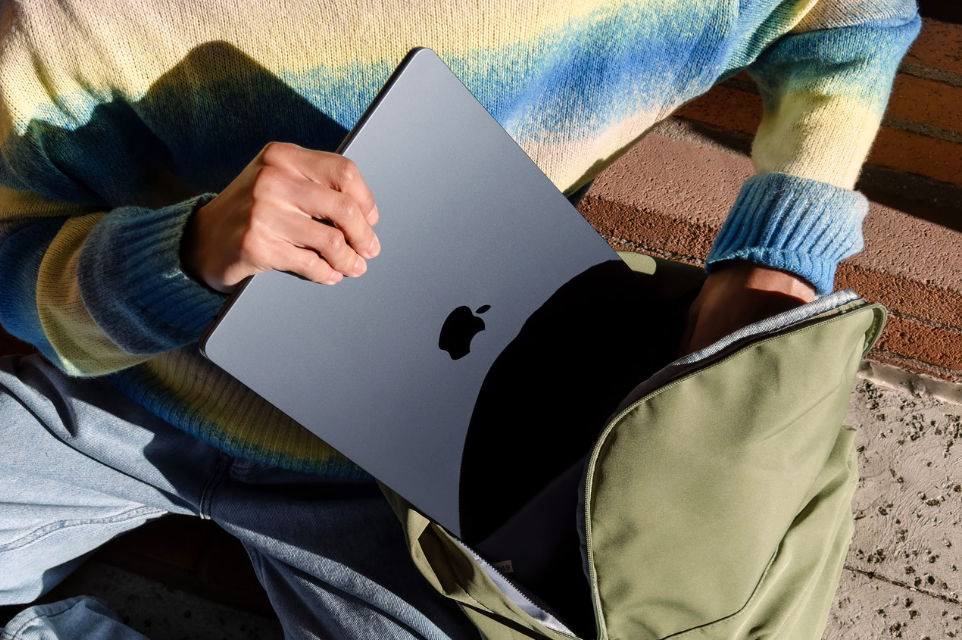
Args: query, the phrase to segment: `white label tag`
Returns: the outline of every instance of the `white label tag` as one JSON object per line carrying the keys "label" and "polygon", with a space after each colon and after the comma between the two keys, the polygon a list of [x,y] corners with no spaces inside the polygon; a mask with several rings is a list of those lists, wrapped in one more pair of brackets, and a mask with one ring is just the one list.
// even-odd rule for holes
{"label": "white label tag", "polygon": [[499,562],[493,563],[493,566],[502,572],[510,574],[513,573],[513,565],[511,560],[507,560]]}

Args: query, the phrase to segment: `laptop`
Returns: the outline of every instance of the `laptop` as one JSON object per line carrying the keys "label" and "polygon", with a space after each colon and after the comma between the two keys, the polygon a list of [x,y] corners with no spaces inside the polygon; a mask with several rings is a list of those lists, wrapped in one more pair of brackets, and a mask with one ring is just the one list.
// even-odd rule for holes
{"label": "laptop", "polygon": [[381,254],[370,261],[367,274],[327,287],[279,270],[260,273],[240,284],[200,341],[202,354],[385,484],[454,535],[468,543],[482,541],[585,454],[618,402],[646,375],[623,354],[634,347],[668,353],[669,345],[643,343],[644,304],[637,277],[433,51],[420,47],[409,52],[337,151],[355,162],[379,205]]}

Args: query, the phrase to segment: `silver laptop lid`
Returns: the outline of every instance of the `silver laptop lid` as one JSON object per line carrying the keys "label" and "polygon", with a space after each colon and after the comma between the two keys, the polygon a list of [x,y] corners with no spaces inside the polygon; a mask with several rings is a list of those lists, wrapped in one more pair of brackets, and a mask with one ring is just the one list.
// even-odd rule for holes
{"label": "silver laptop lid", "polygon": [[[374,195],[381,216],[377,231],[383,249],[364,275],[326,287],[283,272],[270,271],[251,277],[232,297],[200,342],[204,355],[460,537],[459,500],[460,461],[475,402],[490,367],[527,321],[562,285],[595,266],[618,259],[615,253],[431,49],[416,49],[407,56],[342,145],[341,153],[355,162]],[[442,328],[451,317],[445,336],[447,352],[438,346]]]}

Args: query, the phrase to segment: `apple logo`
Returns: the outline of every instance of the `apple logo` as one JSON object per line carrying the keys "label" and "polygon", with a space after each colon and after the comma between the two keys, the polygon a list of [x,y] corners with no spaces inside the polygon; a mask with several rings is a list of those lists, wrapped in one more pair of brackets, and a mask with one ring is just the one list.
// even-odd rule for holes
{"label": "apple logo", "polygon": [[[470,344],[476,334],[485,329],[485,323],[481,318],[474,315],[468,306],[460,306],[452,311],[447,317],[442,327],[439,338],[439,348],[449,354],[453,360],[460,359],[470,352]],[[475,311],[481,315],[490,309],[490,305],[483,305]]]}

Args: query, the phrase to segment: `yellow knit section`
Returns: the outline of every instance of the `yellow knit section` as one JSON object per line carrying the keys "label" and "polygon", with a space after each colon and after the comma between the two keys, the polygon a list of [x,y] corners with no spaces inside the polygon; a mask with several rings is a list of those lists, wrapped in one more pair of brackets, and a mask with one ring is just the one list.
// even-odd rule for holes
{"label": "yellow knit section", "polygon": [[187,347],[160,354],[149,361],[146,365],[158,388],[164,388],[165,400],[174,406],[191,407],[200,415],[190,417],[202,423],[218,425],[227,431],[223,435],[231,440],[235,446],[239,443],[280,456],[308,460],[315,462],[341,456],[335,450],[224,371]]}
{"label": "yellow knit section", "polygon": [[850,26],[857,24],[870,18],[875,19],[885,19],[904,14],[906,4],[905,0],[819,0],[815,2],[810,2],[813,6],[795,26],[793,32],[801,32]]}
{"label": "yellow knit section", "polygon": [[860,102],[840,97],[830,97],[823,95],[799,95],[783,96],[778,110],[764,114],[756,136],[752,154],[753,162],[758,173],[779,172],[825,182],[846,189],[852,189],[875,137],[879,123],[878,116]]}
{"label": "yellow knit section", "polygon": [[39,217],[63,217],[85,211],[83,207],[48,198],[31,191],[11,189],[0,185],[0,219],[10,220]]}
{"label": "yellow knit section", "polygon": [[[629,150],[634,142],[646,133],[650,128],[667,114],[660,110],[635,114],[607,128],[597,136],[578,139],[549,138],[537,141],[528,138],[519,140],[519,145],[560,191],[569,193],[581,187]],[[572,159],[596,159],[594,163],[576,162]]]}
{"label": "yellow knit section", "polygon": [[[449,51],[460,53],[483,47],[502,48],[518,42],[535,42],[537,35],[586,18],[589,13],[619,6],[618,2],[502,2],[494,0],[453,0],[403,1],[387,4],[380,0],[328,0],[309,6],[274,0],[246,3],[241,12],[234,1],[131,2],[127,10],[117,1],[108,13],[93,10],[80,0],[54,3],[6,3],[2,22],[18,24],[6,38],[0,62],[0,86],[17,87],[17,91],[2,97],[8,113],[0,114],[0,125],[12,124],[21,130],[36,113],[38,105],[56,105],[57,111],[76,127],[87,117],[80,105],[70,102],[86,95],[103,103],[110,100],[110,91],[119,91],[135,101],[162,75],[169,71],[199,44],[221,41],[235,46],[273,73],[305,71],[321,64],[335,67],[384,62],[394,67],[413,46],[428,46],[443,56]],[[338,25],[334,34],[320,25]],[[45,70],[43,74],[28,72],[39,67]],[[30,40],[30,34],[43,34],[41,38]],[[2,126],[4,138],[11,127]],[[681,0],[659,0],[671,4]]]}
{"label": "yellow knit section", "polygon": [[788,23],[783,26],[784,31],[800,31],[805,30],[800,26],[806,22],[813,13],[818,13],[819,7],[827,4],[825,0],[799,0],[794,6],[790,7]]}
{"label": "yellow knit section", "polygon": [[150,356],[133,356],[123,351],[105,335],[88,312],[81,299],[77,279],[78,258],[84,241],[95,225],[107,213],[101,212],[70,219],[61,228],[44,257],[40,267],[37,285],[37,302],[40,319],[46,336],[59,357],[64,371],[73,376],[95,376],[119,370],[146,361]]}

